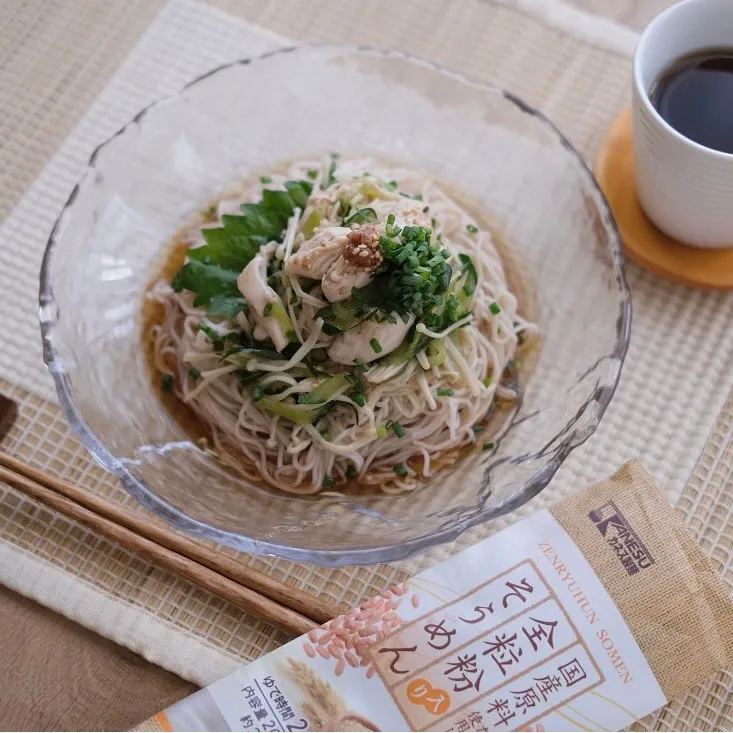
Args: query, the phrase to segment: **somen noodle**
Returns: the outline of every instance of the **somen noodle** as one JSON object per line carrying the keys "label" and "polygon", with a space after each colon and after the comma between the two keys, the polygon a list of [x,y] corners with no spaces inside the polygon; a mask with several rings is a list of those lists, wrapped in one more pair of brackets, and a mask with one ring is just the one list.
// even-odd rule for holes
{"label": "somen noodle", "polygon": [[248,182],[183,231],[190,248],[186,262],[170,283],[160,280],[148,295],[163,306],[164,317],[152,327],[155,364],[165,387],[174,391],[209,429],[217,456],[252,480],[262,479],[283,490],[304,495],[337,488],[354,479],[392,494],[414,489],[420,477],[431,475],[442,456],[472,444],[494,448],[483,428],[497,400],[515,400],[514,382],[505,378],[515,372],[520,343],[537,333],[537,327],[522,317],[491,235],[431,179],[415,171],[366,159],[343,160],[334,154],[321,161],[298,161],[285,171]]}

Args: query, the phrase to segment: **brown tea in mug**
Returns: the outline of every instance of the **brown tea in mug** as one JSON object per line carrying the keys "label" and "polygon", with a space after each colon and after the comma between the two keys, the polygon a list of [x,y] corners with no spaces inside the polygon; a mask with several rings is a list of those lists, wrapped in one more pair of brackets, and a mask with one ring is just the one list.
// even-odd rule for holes
{"label": "brown tea in mug", "polygon": [[733,47],[699,51],[680,58],[661,74],[650,91],[650,100],[662,118],[677,131],[689,139],[708,148],[733,155]]}

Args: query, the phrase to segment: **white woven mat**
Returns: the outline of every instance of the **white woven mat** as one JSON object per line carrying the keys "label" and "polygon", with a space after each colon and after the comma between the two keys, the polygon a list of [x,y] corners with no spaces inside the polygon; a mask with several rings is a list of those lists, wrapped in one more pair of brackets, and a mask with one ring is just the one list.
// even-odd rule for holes
{"label": "white woven mat", "polygon": [[[666,284],[631,265],[629,271],[634,307],[632,342],[617,393],[597,433],[565,462],[555,481],[518,515],[552,503],[602,477],[630,458],[640,456],[666,491],[671,503],[678,499],[733,384],[733,330],[727,327],[733,313],[733,296],[689,290]],[[46,399],[56,400],[52,385],[41,359],[36,306],[38,269],[46,240],[58,211],[85,166],[91,150],[151,100],[175,92],[189,79],[222,62],[261,53],[290,42],[285,38],[192,0],[174,0],[166,6],[90,109],[0,228],[0,290],[3,294],[3,317],[0,321],[0,376]],[[520,7],[541,8],[545,21],[553,21],[589,36],[601,35],[614,50],[629,52],[631,31],[620,31],[605,20],[594,26],[586,15],[581,25],[556,2],[544,5],[522,0]],[[449,545],[420,559],[422,567],[456,550]],[[488,528],[477,528],[459,540],[460,547],[485,535]],[[402,566],[412,572],[418,565],[410,561]],[[179,49],[195,49],[195,53],[181,53]],[[502,527],[501,521],[489,529]]]}

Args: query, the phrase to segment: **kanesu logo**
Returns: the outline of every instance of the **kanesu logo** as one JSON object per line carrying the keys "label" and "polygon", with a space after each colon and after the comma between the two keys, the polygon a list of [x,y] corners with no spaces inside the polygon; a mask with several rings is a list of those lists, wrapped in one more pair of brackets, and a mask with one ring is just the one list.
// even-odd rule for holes
{"label": "kanesu logo", "polygon": [[633,575],[655,563],[653,558],[629,523],[613,501],[608,501],[597,509],[588,513],[589,517],[619,559],[629,575]]}

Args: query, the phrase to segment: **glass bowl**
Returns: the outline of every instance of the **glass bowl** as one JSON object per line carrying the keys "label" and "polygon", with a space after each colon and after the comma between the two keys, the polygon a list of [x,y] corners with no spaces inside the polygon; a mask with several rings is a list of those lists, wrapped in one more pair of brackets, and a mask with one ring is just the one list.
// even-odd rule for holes
{"label": "glass bowl", "polygon": [[[613,395],[628,346],[631,310],[618,233],[605,199],[581,157],[549,121],[511,94],[398,53],[328,47],[297,47],[223,66],[191,82],[177,95],[147,107],[92,155],[85,175],[73,191],[50,236],[41,270],[40,309],[45,362],[52,373],[64,413],[83,444],[142,504],[180,530],[242,550],[331,566],[391,561],[455,538],[461,531],[515,509],[543,490],[568,454],[593,433]],[[142,353],[142,301],[159,268],[168,240],[186,217],[237,180],[286,160],[328,151],[350,152],[397,159],[441,178],[480,204],[511,243],[519,259],[521,275],[534,284],[523,305],[536,311],[543,335],[535,366],[524,382],[520,409],[491,453],[471,455],[426,481],[415,492],[397,496],[292,496],[265,489],[232,475],[192,442],[159,402]]]}

